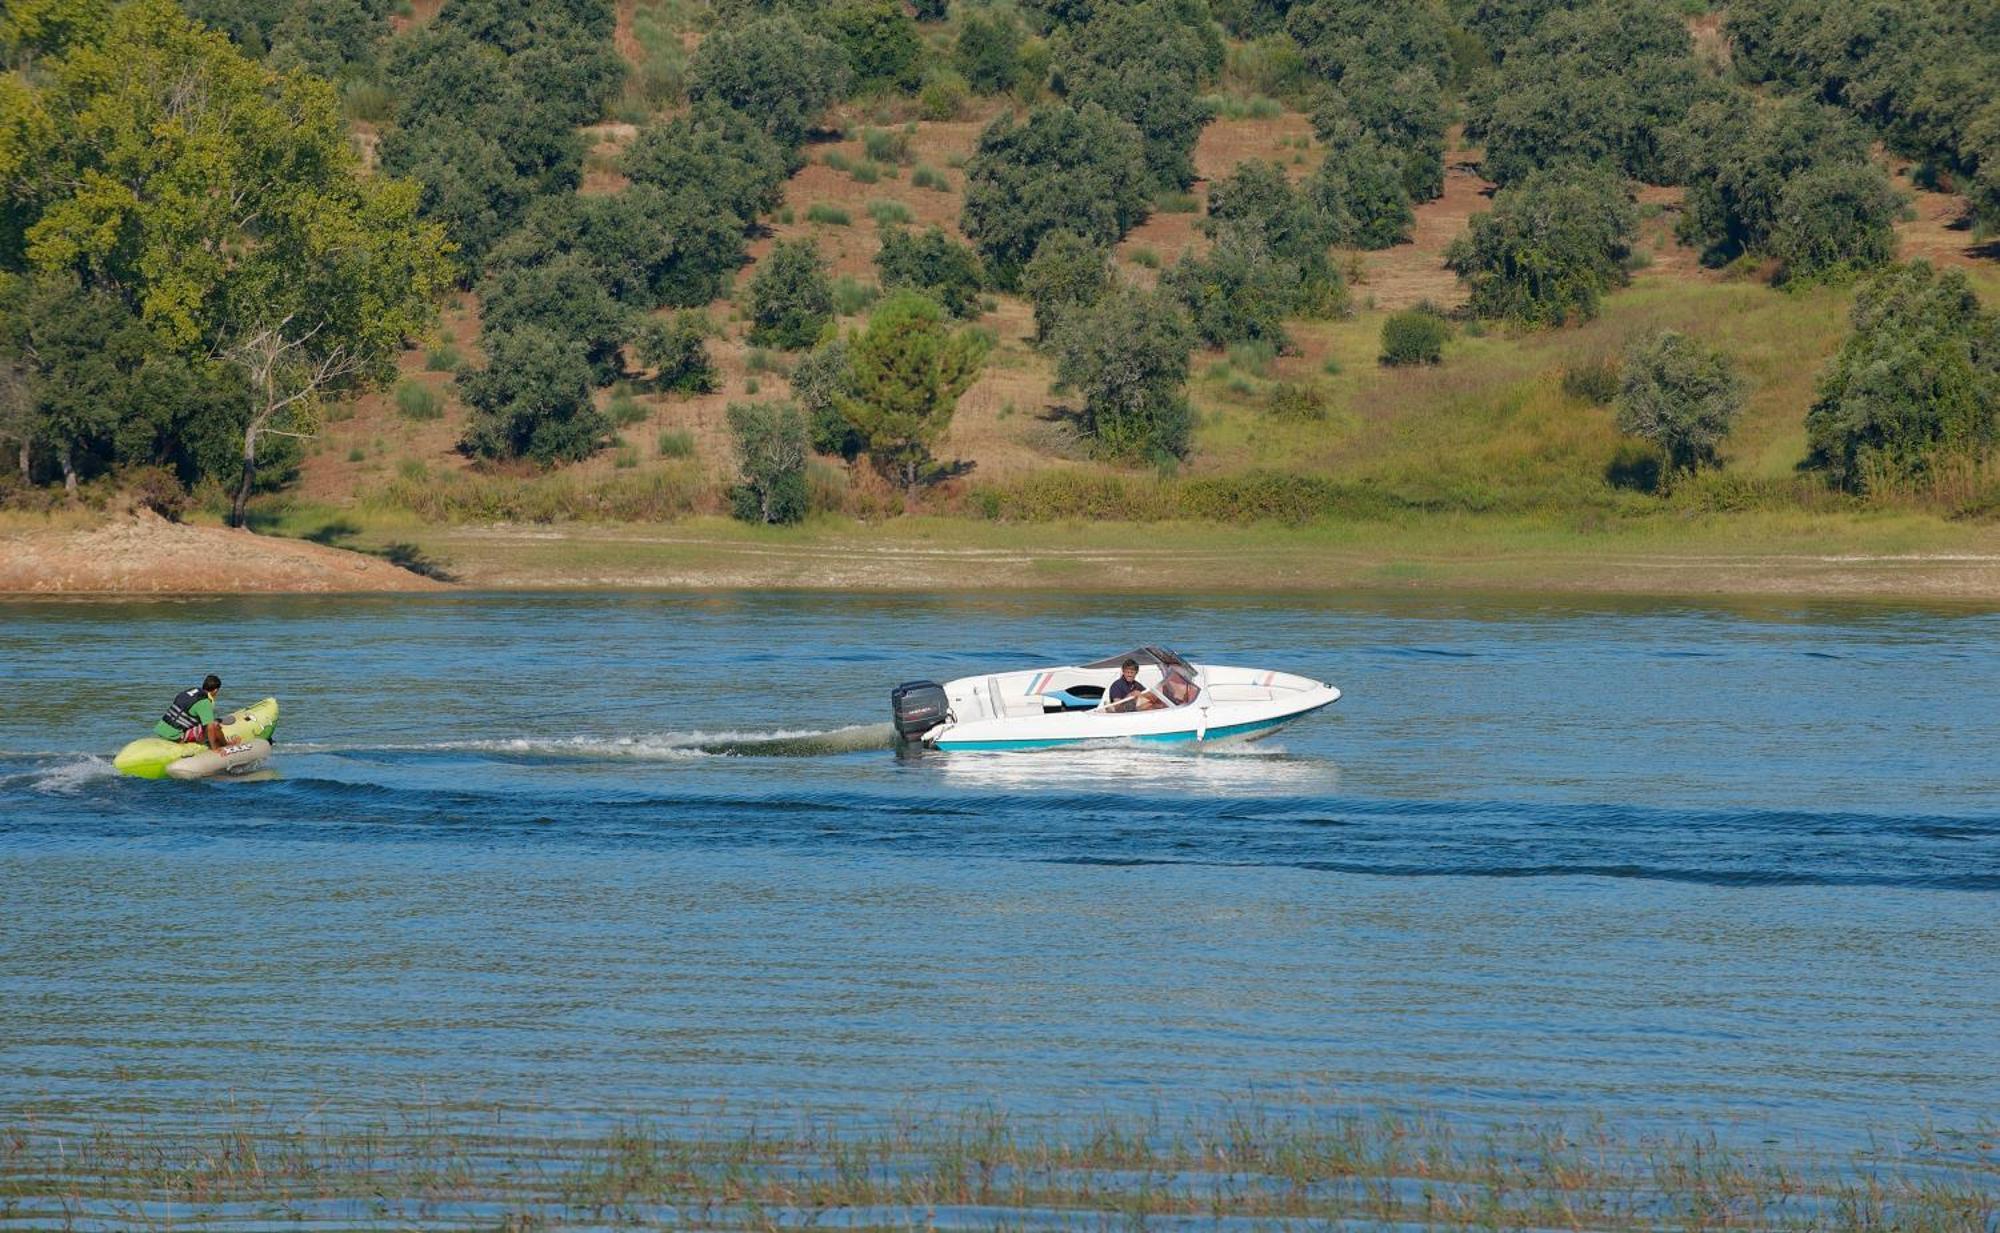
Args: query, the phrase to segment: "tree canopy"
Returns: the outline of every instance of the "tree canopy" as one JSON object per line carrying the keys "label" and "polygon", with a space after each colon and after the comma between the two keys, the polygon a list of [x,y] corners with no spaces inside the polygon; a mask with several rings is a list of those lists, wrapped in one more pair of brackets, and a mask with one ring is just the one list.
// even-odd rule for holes
{"label": "tree canopy", "polygon": [[1020,125],[1003,115],[986,129],[967,167],[962,229],[980,249],[997,283],[1007,290],[1017,286],[1020,273],[1045,234],[1065,229],[1109,247],[1147,214],[1149,180],[1137,131],[1093,103],[1082,107],[1052,106],[1036,107]]}

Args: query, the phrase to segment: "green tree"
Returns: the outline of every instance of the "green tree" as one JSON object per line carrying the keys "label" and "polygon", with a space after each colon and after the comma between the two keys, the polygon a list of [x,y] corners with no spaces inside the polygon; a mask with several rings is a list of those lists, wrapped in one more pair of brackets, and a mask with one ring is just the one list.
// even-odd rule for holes
{"label": "green tree", "polygon": [[1818,165],[1789,179],[1780,198],[1769,248],[1782,264],[1779,279],[1789,287],[1841,280],[1893,261],[1897,245],[1893,224],[1905,201],[1880,167],[1871,162]]}
{"label": "green tree", "polygon": [[1781,201],[1792,179],[1810,168],[1836,163],[1857,164],[1870,160],[1867,137],[1858,124],[1837,109],[1809,100],[1764,101],[1741,89],[1699,102],[1672,136],[1667,149],[1673,176],[1688,185],[1685,206],[1676,230],[1683,242],[1704,247],[1704,261],[1718,265],[1744,253],[1769,253]]}
{"label": "green tree", "polygon": [[0,360],[8,361],[25,411],[19,416],[23,445],[42,444],[55,455],[66,489],[73,495],[84,469],[109,461],[119,426],[138,412],[139,376],[153,348],[148,331],[119,298],[109,292],[85,289],[73,278],[53,277],[12,297],[0,315]]}
{"label": "green tree", "polygon": [[1619,431],[1646,440],[1662,450],[1670,474],[1690,473],[1717,463],[1717,447],[1729,432],[1744,402],[1745,387],[1727,356],[1693,338],[1670,330],[1634,343],[1625,354],[1616,410]]}
{"label": "green tree", "polygon": [[896,0],[846,0],[829,13],[827,19],[836,40],[845,52],[853,89],[859,92],[887,90],[912,92],[922,83],[924,50],[915,22]]}
{"label": "green tree", "polygon": [[1257,237],[1275,262],[1290,273],[1291,297],[1283,310],[1310,316],[1330,316],[1345,307],[1346,293],[1339,274],[1328,259],[1328,247],[1341,236],[1341,223],[1324,210],[1311,192],[1292,187],[1284,169],[1273,163],[1255,160],[1239,164],[1231,175],[1210,182],[1206,216],[1199,225],[1213,239],[1232,229],[1242,229]]}
{"label": "green tree", "polygon": [[1346,75],[1340,87],[1323,92],[1311,116],[1317,136],[1330,145],[1348,140],[1356,131],[1367,134],[1387,149],[1397,152],[1405,193],[1413,203],[1436,199],[1443,194],[1445,144],[1448,114],[1443,90],[1429,68],[1415,67],[1392,75],[1365,68]]}
{"label": "green tree", "polygon": [[1235,226],[1224,229],[1206,256],[1197,256],[1190,250],[1161,278],[1161,288],[1182,301],[1195,331],[1210,346],[1222,347],[1241,342],[1267,342],[1282,351],[1291,346],[1282,322],[1287,311],[1297,301],[1299,276],[1296,268],[1276,260],[1259,235],[1244,227]]}
{"label": "green tree", "polygon": [[1107,250],[1072,231],[1058,230],[1047,233],[1040,241],[1020,280],[1022,293],[1034,307],[1037,346],[1049,342],[1066,313],[1093,305],[1113,286],[1113,273]]}
{"label": "green tree", "polygon": [[739,463],[741,483],[730,491],[733,515],[741,521],[765,524],[787,524],[802,521],[808,511],[805,466],[809,453],[806,419],[797,406],[785,402],[731,403],[725,411]]}
{"label": "green tree", "polygon": [[1449,245],[1445,264],[1468,286],[1471,310],[1480,317],[1511,320],[1535,328],[1594,318],[1604,292],[1628,280],[1623,264],[1637,225],[1637,213],[1617,175],[1603,168],[1558,167],[1532,175],[1496,195],[1493,210],[1472,217],[1467,230]]}
{"label": "green tree", "polygon": [[592,401],[593,371],[569,339],[538,325],[527,325],[515,330],[484,335],[481,342],[487,353],[486,368],[461,372],[456,382],[471,413],[462,446],[474,455],[501,460],[527,458],[545,465],[584,458],[600,448],[611,427]]}
{"label": "green tree", "polygon": [[831,338],[797,361],[790,378],[793,397],[807,417],[812,447],[818,453],[836,455],[851,461],[864,451],[866,441],[841,412],[842,403],[857,396],[849,360],[849,346],[845,339]]}
{"label": "green tree", "polygon": [[547,264],[562,256],[575,256],[612,298],[642,311],[661,306],[691,307],[706,304],[720,293],[729,275],[744,259],[743,224],[702,194],[684,189],[671,192],[637,183],[619,194],[565,195],[540,199],[529,211],[521,226],[488,255],[490,269]]}
{"label": "green tree", "polygon": [[729,108],[710,104],[644,128],[622,156],[622,169],[634,184],[655,188],[674,198],[701,197],[713,206],[721,205],[744,226],[775,209],[782,198],[784,183],[793,170],[791,154],[748,116]]}
{"label": "green tree", "polygon": [[631,312],[608,293],[585,260],[574,254],[564,254],[536,263],[511,264],[494,269],[481,283],[482,335],[508,334],[533,325],[568,341],[589,366],[595,384],[607,384],[622,372],[621,351],[632,331]]}
{"label": "green tree", "polygon": [[1169,0],[1144,0],[1107,8],[1086,25],[1071,28],[1059,43],[1055,61],[1055,85],[1075,107],[1097,104],[1112,116],[1131,122],[1141,135],[1143,155],[1155,190],[1181,190],[1194,180],[1192,151],[1203,127],[1213,118],[1213,108],[1197,94],[1203,81],[1212,71],[1208,44]]}
{"label": "green tree", "polygon": [[1382,249],[1408,241],[1416,224],[1400,156],[1374,136],[1351,129],[1335,138],[1307,187],[1313,206],[1324,216],[1335,242],[1365,249]]}
{"label": "green tree", "polygon": [[1681,122],[1704,88],[1690,37],[1679,11],[1653,0],[1600,0],[1587,6],[1549,13],[1526,39],[1510,49],[1497,74],[1472,98],[1468,135],[1485,143],[1484,173],[1504,185],[1564,160],[1608,161],[1633,178],[1656,184],[1671,178],[1661,139]]}
{"label": "green tree", "polygon": [[1888,267],[1859,290],[1851,313],[1852,332],[1820,377],[1816,400],[1807,414],[1808,466],[1825,471],[1836,484],[1855,492],[1922,476],[1947,457],[1984,455],[1994,447],[2000,404],[2000,313],[1983,308],[1961,271],[1936,272],[1925,262]]}
{"label": "green tree", "polygon": [[780,241],[752,276],[749,289],[752,326],[749,337],[752,344],[792,350],[811,346],[833,319],[833,292],[813,240]]}
{"label": "green tree", "polygon": [[931,296],[953,317],[967,319],[980,315],[979,297],[984,285],[983,271],[976,253],[970,247],[950,239],[935,225],[916,237],[901,228],[890,228],[884,235],[875,262],[883,289],[913,288]]}
{"label": "green tree", "polygon": [[642,365],[655,371],[654,383],[658,388],[688,394],[713,393],[719,386],[718,376],[707,346],[712,327],[705,314],[698,311],[683,311],[666,319],[652,318],[641,324],[634,333],[633,347],[636,357]]}
{"label": "green tree", "polygon": [[954,51],[954,63],[973,89],[986,94],[1003,93],[1013,89],[1021,73],[1020,53],[1023,34],[1011,12],[1003,9],[973,10],[962,19]]}
{"label": "green tree", "polygon": [[1193,415],[1184,393],[1194,336],[1176,302],[1164,295],[1121,286],[1064,318],[1054,341],[1059,382],[1082,398],[1081,421],[1085,433],[1108,455],[1151,460],[1178,459],[1187,453]]}
{"label": "green tree", "polygon": [[390,33],[386,9],[360,0],[294,0],[289,11],[270,33],[270,64],[281,71],[295,66],[315,75],[338,81],[373,78],[379,68],[380,46]]}
{"label": "green tree", "polygon": [[1323,80],[1337,85],[1356,70],[1396,75],[1413,68],[1427,68],[1438,81],[1450,78],[1453,64],[1441,7],[1421,0],[1310,0],[1290,5],[1284,24],[1299,45],[1309,68]]}
{"label": "green tree", "polygon": [[829,105],[844,94],[851,76],[845,53],[837,43],[806,30],[791,16],[781,15],[718,28],[704,38],[691,63],[689,97],[697,104],[708,100],[731,107],[761,124],[767,132],[789,147],[798,145]]}
{"label": "green tree", "polygon": [[362,175],[331,85],[297,72],[281,76],[247,59],[222,36],[199,28],[167,0],[135,0],[117,9],[101,43],[70,47],[51,72],[49,115],[60,117],[56,141],[30,190],[14,205],[38,216],[25,230],[27,260],[43,272],[64,272],[127,297],[165,351],[231,363],[247,378],[252,401],[242,434],[242,474],[232,515],[239,525],[256,478],[259,443],[268,435],[309,432],[321,400],[385,375],[396,350],[429,320],[435,296],[449,278],[441,229],[417,220],[418,189],[406,181]]}
{"label": "green tree", "polygon": [[848,344],[848,363],[853,393],[839,396],[840,413],[853,425],[874,465],[901,483],[908,500],[937,472],[933,453],[949,427],[958,400],[977,378],[988,348],[983,338],[969,329],[952,330],[941,309],[927,297],[905,291],[888,296],[872,314],[866,329]]}
{"label": "green tree", "polygon": [[980,248],[995,283],[1003,290],[1016,289],[1021,271],[1046,233],[1067,229],[1108,248],[1147,214],[1149,180],[1136,130],[1093,104],[1079,109],[1063,106],[1038,107],[1018,126],[1004,115],[987,127],[967,168],[961,229]]}

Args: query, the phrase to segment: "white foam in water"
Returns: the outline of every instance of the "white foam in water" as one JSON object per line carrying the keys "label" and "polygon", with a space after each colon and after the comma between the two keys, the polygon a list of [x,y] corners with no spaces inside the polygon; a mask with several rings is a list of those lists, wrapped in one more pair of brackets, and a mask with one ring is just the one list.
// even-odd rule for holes
{"label": "white foam in water", "polygon": [[361,754],[372,752],[473,752],[575,758],[685,759],[724,756],[808,756],[890,748],[894,734],[891,724],[873,724],[830,729],[784,729],[772,731],[700,730],[619,736],[520,737],[361,745],[294,743],[287,748],[306,753]]}
{"label": "white foam in water", "polygon": [[74,793],[88,783],[115,776],[116,770],[109,759],[93,755],[79,755],[76,761],[61,763],[32,772],[29,783],[33,791],[62,795]]}

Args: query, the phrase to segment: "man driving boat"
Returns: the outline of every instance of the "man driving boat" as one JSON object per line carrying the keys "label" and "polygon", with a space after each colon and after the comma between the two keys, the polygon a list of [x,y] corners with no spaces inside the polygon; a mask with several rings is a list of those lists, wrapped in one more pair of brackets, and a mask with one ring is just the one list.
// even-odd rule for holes
{"label": "man driving boat", "polygon": [[1137,681],[1138,665],[1135,659],[1126,658],[1120,666],[1120,678],[1112,683],[1107,692],[1106,710],[1116,712],[1156,709],[1164,705],[1156,695]]}

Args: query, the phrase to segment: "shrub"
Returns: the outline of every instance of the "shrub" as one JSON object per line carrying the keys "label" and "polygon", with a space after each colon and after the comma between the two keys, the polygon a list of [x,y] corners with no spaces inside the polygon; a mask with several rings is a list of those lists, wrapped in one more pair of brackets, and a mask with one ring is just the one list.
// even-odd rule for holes
{"label": "shrub", "polygon": [[1058,229],[1071,230],[1108,248],[1144,217],[1148,198],[1148,179],[1136,131],[1096,105],[1079,108],[1064,106],[1039,107],[1017,126],[1003,115],[985,130],[967,167],[962,228],[982,253],[998,286],[1009,291],[1017,286],[1020,273],[1044,235]]}
{"label": "shrub", "polygon": [[1669,331],[1634,343],[1625,356],[1617,413],[1619,431],[1648,441],[1661,450],[1672,473],[1690,473],[1716,462],[1716,447],[1728,433],[1743,403],[1744,385],[1726,356],[1693,338]]}
{"label": "shrub", "polygon": [[1856,492],[1925,475],[1953,457],[1981,457],[1993,448],[2000,405],[2000,313],[1983,308],[1961,271],[1936,272],[1925,262],[1885,269],[1858,292],[1851,315],[1853,331],[1820,377],[1817,396],[1807,416],[1808,466],[1825,471],[1836,485]]}
{"label": "shrub", "polygon": [[1057,230],[1044,236],[1024,271],[1020,289],[1033,306],[1036,328],[1035,340],[1039,345],[1051,339],[1063,315],[1075,308],[1092,306],[1112,286],[1113,276],[1107,252],[1090,241],[1068,230]]}
{"label": "shrub", "polygon": [[486,335],[487,368],[462,372],[457,382],[471,413],[462,446],[470,453],[497,459],[527,458],[544,464],[579,459],[600,449],[609,427],[590,398],[593,374],[589,363],[570,340],[534,324]]}
{"label": "shrub", "polygon": [[834,312],[839,316],[850,316],[864,311],[880,298],[881,290],[877,285],[863,282],[851,275],[843,274],[833,283],[833,300]]}
{"label": "shrub", "polygon": [[1161,260],[1157,252],[1150,247],[1142,246],[1131,251],[1129,258],[1134,265],[1151,270],[1158,270],[1161,265]]}
{"label": "shrub", "polygon": [[887,297],[871,317],[867,328],[848,345],[848,389],[835,397],[841,414],[854,428],[873,464],[902,485],[907,498],[913,498],[918,487],[936,477],[933,450],[948,428],[959,398],[976,378],[988,348],[987,340],[971,329],[950,330],[937,303],[906,290]]}
{"label": "shrub", "polygon": [[965,79],[951,69],[938,69],[927,77],[919,95],[919,111],[924,119],[932,121],[949,121],[958,119],[966,108],[971,92]]}
{"label": "shrub", "polygon": [[883,163],[904,164],[910,162],[910,144],[908,134],[898,131],[875,128],[868,128],[863,131],[863,147],[865,157],[870,160]]}
{"label": "shrub", "polygon": [[405,379],[397,383],[394,392],[394,398],[399,414],[404,418],[415,421],[427,421],[439,419],[443,413],[442,401],[434,390],[424,383]]}
{"label": "shrub", "polygon": [[641,364],[656,371],[654,382],[659,389],[691,394],[710,393],[719,387],[717,373],[707,347],[711,326],[705,314],[695,311],[684,311],[667,320],[650,319],[638,329],[633,347]]}
{"label": "shrub", "polygon": [[1095,303],[1066,314],[1053,340],[1059,382],[1083,398],[1081,425],[1087,436],[1108,455],[1156,460],[1176,459],[1186,454],[1193,417],[1184,393],[1194,336],[1176,304],[1165,295],[1123,287],[1108,292]]}
{"label": "shrub", "polygon": [[695,444],[692,432],[684,428],[665,429],[659,433],[656,444],[657,455],[663,458],[692,458],[695,453]]}
{"label": "shrub", "polygon": [[1379,362],[1386,366],[1429,365],[1441,363],[1443,347],[1450,333],[1448,324],[1435,314],[1418,310],[1393,313],[1385,320],[1382,329]]}
{"label": "shrub", "polygon": [[975,10],[963,18],[954,50],[954,64],[971,87],[983,94],[1003,93],[1013,88],[1021,74],[1020,54],[1022,33],[1011,12],[1003,9]]}
{"label": "shrub", "polygon": [[1837,280],[1884,265],[1894,258],[1897,240],[1892,226],[1904,200],[1880,167],[1870,163],[1820,165],[1797,174],[1785,185],[1771,238],[1771,252],[1781,261],[1780,281],[1789,286]]}
{"label": "shrub", "polygon": [[866,211],[878,227],[885,228],[913,221],[914,216],[908,206],[898,200],[881,199],[870,202]]}
{"label": "shrub", "polygon": [[1565,369],[1560,387],[1566,396],[1596,406],[1609,406],[1617,397],[1621,383],[1620,367],[1614,359],[1605,358],[1576,365]]}
{"label": "shrub", "polygon": [[984,282],[979,260],[971,248],[946,236],[940,228],[931,227],[918,237],[898,228],[885,233],[875,261],[883,289],[914,288],[930,296],[953,317],[970,318],[980,314],[979,294]]}
{"label": "shrub", "polygon": [[1316,386],[1302,383],[1280,382],[1272,388],[1267,405],[1267,411],[1274,418],[1291,421],[1323,421],[1328,418],[1329,404],[1325,394]]}
{"label": "shrub", "polygon": [[805,218],[810,223],[833,226],[850,226],[853,218],[845,209],[825,203],[814,203],[808,208]]}
{"label": "shrub", "polygon": [[732,514],[741,521],[766,524],[795,523],[806,516],[805,464],[809,453],[805,420],[799,409],[787,402],[730,403],[725,412],[739,464],[741,482],[730,491]]}
{"label": "shrub", "polygon": [[828,105],[844,93],[850,79],[847,53],[833,41],[807,31],[789,15],[756,18],[708,32],[695,54],[690,72],[689,95],[696,102],[719,102],[752,119],[786,146],[797,146]]}
{"label": "shrub", "polygon": [[425,354],[425,370],[431,372],[456,372],[463,363],[462,356],[454,344],[449,341],[443,341],[428,349]]}
{"label": "shrub", "polygon": [[1600,299],[1609,288],[1628,280],[1622,264],[1637,226],[1636,212],[1616,176],[1604,169],[1557,168],[1529,176],[1496,196],[1493,210],[1472,217],[1467,231],[1448,246],[1445,263],[1469,288],[1471,310],[1478,316],[1543,327],[1595,316]]}
{"label": "shrub", "polygon": [[648,414],[645,408],[628,392],[621,390],[613,394],[603,413],[614,428],[625,428],[643,421]]}
{"label": "shrub", "polygon": [[614,454],[614,468],[619,469],[631,469],[637,467],[639,460],[638,448],[621,441],[616,444]]}
{"label": "shrub", "polygon": [[951,187],[949,179],[942,173],[926,165],[919,164],[912,173],[911,184],[916,188],[949,193]]}

